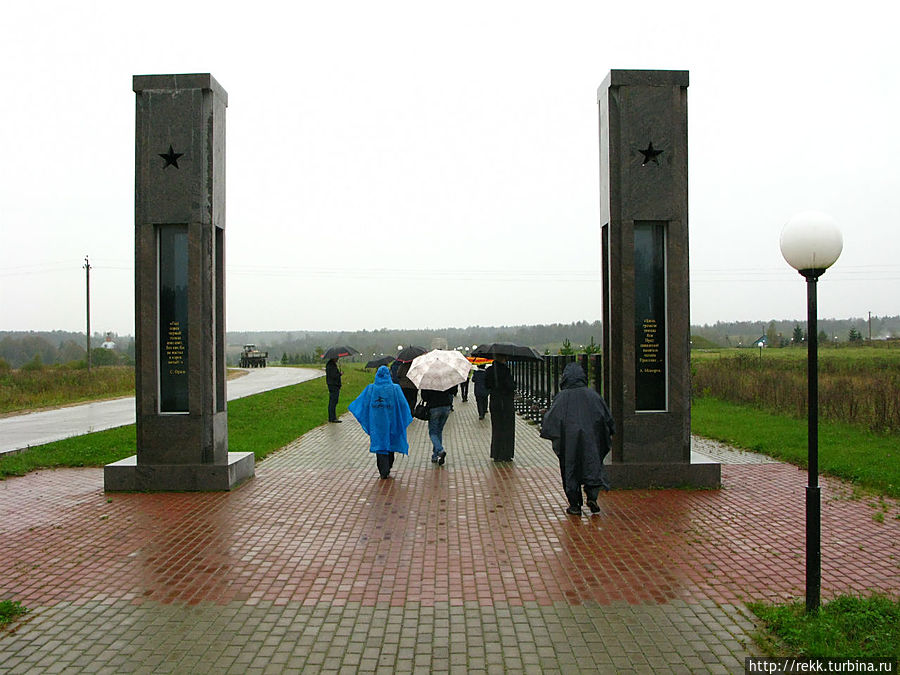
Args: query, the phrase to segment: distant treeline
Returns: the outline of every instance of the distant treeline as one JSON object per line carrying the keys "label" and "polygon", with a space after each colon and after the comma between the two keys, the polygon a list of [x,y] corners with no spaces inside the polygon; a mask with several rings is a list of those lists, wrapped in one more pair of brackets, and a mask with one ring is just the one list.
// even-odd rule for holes
{"label": "distant treeline", "polygon": [[[77,366],[86,365],[86,342],[84,333],[60,331],[42,332],[0,332],[0,366],[19,368],[28,365],[35,367],[67,364]],[[110,335],[116,346],[112,349],[101,348],[107,336],[99,333],[94,333],[91,340],[92,365],[128,365],[134,363],[134,338],[130,336],[120,337],[114,334]]]}
{"label": "distant treeline", "polygon": [[315,362],[323,351],[332,345],[348,345],[359,351],[358,361],[367,361],[376,356],[396,354],[399,346],[417,345],[430,349],[435,341],[451,349],[461,347],[470,349],[477,345],[494,342],[509,342],[532,346],[543,352],[548,349],[555,354],[568,340],[574,350],[592,343],[599,345],[602,337],[601,322],[582,321],[568,324],[517,326],[451,328],[414,330],[384,328],[372,331],[326,332],[299,331],[281,332],[228,332],[227,337],[229,362],[234,362],[242,344],[254,344],[263,351],[268,351],[270,362],[301,363]]}
{"label": "distant treeline", "polygon": [[[720,322],[711,325],[691,326],[692,335],[710,341],[712,346],[727,347],[754,347],[762,336],[770,347],[786,346],[796,341],[799,332],[805,341],[806,333],[806,320],[771,320],[770,321]],[[892,338],[900,338],[900,315],[882,317],[838,319],[818,319],[819,342],[843,342],[872,339],[877,340]]]}
{"label": "distant treeline", "polygon": [[[242,345],[251,343],[269,354],[269,363],[315,363],[322,351],[333,345],[349,345],[362,353],[357,360],[365,361],[377,356],[396,353],[398,346],[418,345],[429,348],[434,344],[445,344],[449,348],[465,347],[493,342],[511,342],[535,347],[542,352],[557,353],[569,344],[576,353],[591,345],[602,345],[602,327],[600,321],[580,322],[533,325],[427,329],[386,329],[351,331],[262,331],[228,332],[226,336],[228,363],[235,365]],[[765,336],[770,347],[786,346],[805,336],[805,320],[771,320],[764,321],[725,322],[691,326],[694,347],[704,348],[727,347],[755,347],[761,337]],[[45,364],[69,363],[85,360],[85,333],[54,331],[50,332],[0,332],[0,358],[15,369],[38,357]],[[819,319],[820,342],[843,342],[869,339],[882,339],[900,336],[900,315],[887,317],[837,319]],[[112,335],[116,345],[114,352],[123,364],[134,360],[134,337]],[[92,349],[99,348],[106,336],[96,332],[92,337]],[[109,358],[113,354],[107,354],[97,358]]]}

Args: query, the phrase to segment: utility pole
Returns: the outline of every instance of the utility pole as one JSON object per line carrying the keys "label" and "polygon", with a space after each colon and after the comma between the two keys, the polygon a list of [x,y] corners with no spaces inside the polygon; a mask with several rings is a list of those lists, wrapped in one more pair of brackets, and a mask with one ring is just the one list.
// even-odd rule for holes
{"label": "utility pole", "polygon": [[871,312],[870,310],[868,313],[868,341],[871,342],[872,338],[871,325],[871,321],[872,317]]}
{"label": "utility pole", "polygon": [[84,268],[86,272],[86,339],[87,361],[87,367],[89,373],[91,369],[91,339],[90,316],[90,271],[91,267],[87,256],[85,256],[85,261]]}

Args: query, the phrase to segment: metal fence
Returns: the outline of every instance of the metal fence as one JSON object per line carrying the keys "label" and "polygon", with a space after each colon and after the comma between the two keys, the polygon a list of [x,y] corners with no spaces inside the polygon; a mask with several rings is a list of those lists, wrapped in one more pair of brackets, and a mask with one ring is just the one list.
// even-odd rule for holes
{"label": "metal fence", "polygon": [[581,365],[588,377],[588,383],[602,396],[602,358],[600,354],[579,354],[577,355],[545,355],[542,361],[516,361],[509,364],[517,386],[515,404],[517,413],[530,421],[540,423],[545,412],[560,389],[560,378],[567,363],[577,361]]}

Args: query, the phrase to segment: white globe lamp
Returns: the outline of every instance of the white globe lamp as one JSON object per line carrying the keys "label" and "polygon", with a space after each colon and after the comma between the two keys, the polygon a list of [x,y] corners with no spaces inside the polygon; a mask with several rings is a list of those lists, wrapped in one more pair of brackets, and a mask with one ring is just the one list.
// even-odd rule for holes
{"label": "white globe lamp", "polygon": [[821,496],[818,481],[818,378],[817,355],[818,350],[817,307],[817,282],[819,277],[836,262],[842,251],[843,245],[842,235],[834,219],[828,215],[817,211],[805,211],[796,214],[784,225],[780,240],[781,251],[786,261],[806,279],[807,285],[808,418],[808,482],[806,493],[806,608],[810,613],[818,610],[820,603],[821,575]]}
{"label": "white globe lamp", "polygon": [[842,251],[843,241],[841,233],[834,219],[829,215],[816,211],[805,211],[796,214],[788,220],[781,233],[780,244],[782,255],[791,266],[807,277],[807,272],[817,271],[817,277],[836,262]]}

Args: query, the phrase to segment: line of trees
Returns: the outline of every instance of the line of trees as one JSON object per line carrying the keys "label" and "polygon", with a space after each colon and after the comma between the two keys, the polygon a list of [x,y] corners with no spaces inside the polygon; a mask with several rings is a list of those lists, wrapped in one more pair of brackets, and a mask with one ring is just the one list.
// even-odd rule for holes
{"label": "line of trees", "polygon": [[[466,347],[493,342],[510,342],[532,346],[545,353],[576,353],[596,351],[602,343],[602,327],[600,321],[580,321],[567,324],[560,323],[533,325],[428,329],[386,329],[351,331],[290,331],[232,332],[227,333],[229,363],[237,363],[242,344],[252,343],[269,353],[270,363],[316,363],[324,350],[333,345],[348,344],[361,352],[360,360],[368,360],[375,356],[396,353],[398,345],[419,345],[428,348],[436,338],[445,340],[449,348]],[[0,332],[0,357],[9,367],[18,368],[37,359],[42,364],[70,364],[84,361],[86,356],[84,333],[60,331],[33,332]],[[736,347],[755,347],[762,336],[773,347],[804,343],[806,338],[803,327],[806,323],[793,320],[773,320],[766,322],[724,322],[691,326],[692,340],[695,348]],[[839,342],[861,342],[871,334],[873,339],[900,337],[900,316],[876,317],[869,318],[819,319],[819,344]],[[113,335],[116,345],[113,350],[99,349],[105,337],[99,333],[92,335],[92,363],[103,365],[112,360],[118,363],[134,363],[134,337]]]}
{"label": "line of trees", "polygon": [[[47,332],[10,332],[0,333],[0,361],[8,367],[17,368],[27,367],[33,369],[51,365],[69,365],[75,367],[86,366],[86,347],[84,334],[73,333],[61,331]],[[116,344],[113,349],[101,348],[106,336],[96,332],[91,339],[91,355],[92,365],[129,365],[134,363],[134,338],[129,336],[122,338],[112,335]]]}
{"label": "line of trees", "polygon": [[[722,347],[755,347],[761,337],[765,337],[769,347],[779,347],[806,342],[805,321],[789,320],[771,320],[767,322],[719,322],[691,327],[692,335],[703,338],[712,345]],[[818,319],[819,332],[818,337],[819,344],[839,342],[860,342],[869,338],[869,330],[873,340],[900,338],[900,316],[874,316],[870,318]]]}
{"label": "line of trees", "polygon": [[357,360],[367,361],[376,356],[396,354],[398,346],[417,345],[430,348],[434,339],[446,340],[448,348],[466,347],[493,342],[509,342],[532,346],[543,352],[549,349],[551,353],[556,353],[567,339],[574,351],[583,351],[588,345],[601,343],[602,333],[600,321],[581,321],[568,324],[557,324],[489,327],[477,326],[462,328],[420,329],[386,329],[336,332],[310,331],[276,332],[229,332],[227,336],[229,363],[236,358],[241,345],[252,343],[269,352],[270,362],[301,363],[317,363],[323,351],[332,345],[350,345],[362,353]]}

